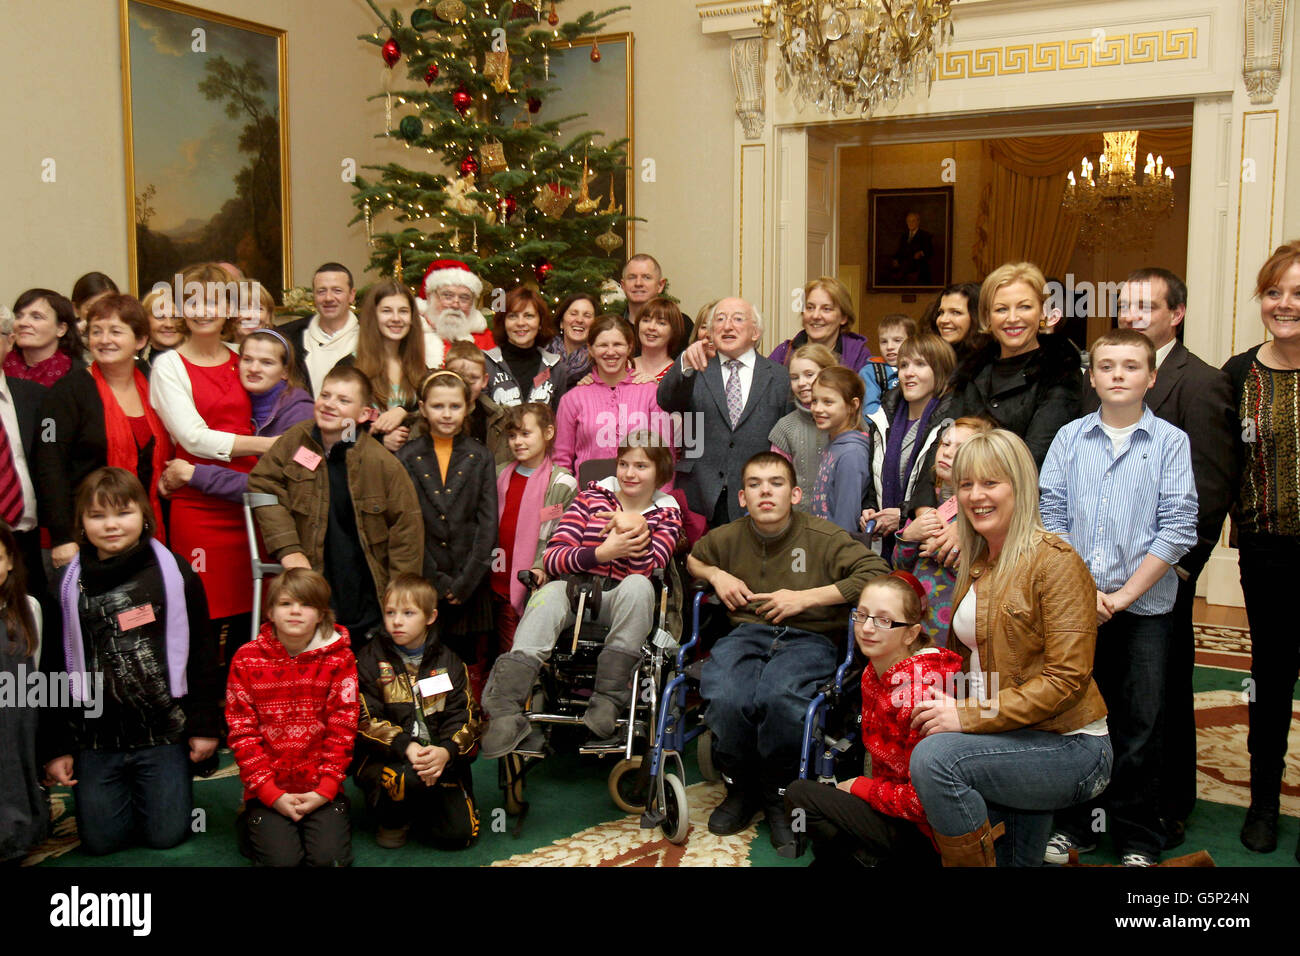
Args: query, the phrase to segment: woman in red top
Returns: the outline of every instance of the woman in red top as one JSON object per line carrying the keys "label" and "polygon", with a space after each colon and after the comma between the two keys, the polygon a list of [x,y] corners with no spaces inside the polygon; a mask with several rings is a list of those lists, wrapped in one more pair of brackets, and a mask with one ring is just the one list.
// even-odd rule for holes
{"label": "woman in red top", "polygon": [[[277,438],[253,436],[251,402],[239,379],[239,357],[220,337],[227,318],[237,310],[237,303],[226,301],[228,274],[215,264],[206,263],[191,267],[183,273],[183,316],[190,334],[179,347],[158,357],[150,378],[150,401],[175,442],[177,457],[196,464],[216,464],[248,473],[256,463],[256,457],[270,448]],[[252,583],[248,541],[240,505],[207,495],[188,485],[171,494],[170,547],[198,573],[204,585],[223,663],[228,662],[235,649],[249,639]]]}
{"label": "woman in red top", "polygon": [[910,754],[923,735],[910,725],[914,703],[926,697],[932,688],[943,690],[960,667],[960,657],[952,651],[931,646],[929,635],[924,632],[925,604],[924,587],[908,572],[895,572],[867,583],[853,616],[855,641],[868,660],[862,676],[862,737],[871,759],[871,776],[858,776],[839,781],[833,788],[811,780],[797,780],[786,789],[786,804],[793,820],[803,815],[818,865],[862,865],[937,866],[940,858],[931,842],[925,814],[909,776]]}
{"label": "woman in red top", "polygon": [[33,288],[20,295],[13,308],[14,318],[15,346],[3,362],[3,373],[8,376],[32,381],[50,388],[71,370],[85,367],[82,342],[78,330],[77,314],[72,302],[58,293],[47,289]]}

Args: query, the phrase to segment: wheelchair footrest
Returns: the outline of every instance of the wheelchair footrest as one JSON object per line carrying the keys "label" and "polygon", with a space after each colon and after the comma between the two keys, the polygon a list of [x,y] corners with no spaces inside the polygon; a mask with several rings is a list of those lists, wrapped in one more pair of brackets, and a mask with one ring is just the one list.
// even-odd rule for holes
{"label": "wheelchair footrest", "polygon": [[645,829],[651,829],[659,826],[665,822],[667,816],[664,812],[656,810],[657,811],[647,811],[643,812],[640,818],[640,828]]}

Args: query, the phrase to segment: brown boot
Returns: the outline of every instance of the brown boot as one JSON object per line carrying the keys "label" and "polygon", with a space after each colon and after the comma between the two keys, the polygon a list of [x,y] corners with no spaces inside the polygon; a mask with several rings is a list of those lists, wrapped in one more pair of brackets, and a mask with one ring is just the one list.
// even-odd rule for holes
{"label": "brown boot", "polygon": [[957,836],[944,836],[934,832],[934,838],[940,851],[943,867],[996,867],[994,841],[1005,833],[1005,827],[1003,822],[992,828],[986,819],[975,831]]}

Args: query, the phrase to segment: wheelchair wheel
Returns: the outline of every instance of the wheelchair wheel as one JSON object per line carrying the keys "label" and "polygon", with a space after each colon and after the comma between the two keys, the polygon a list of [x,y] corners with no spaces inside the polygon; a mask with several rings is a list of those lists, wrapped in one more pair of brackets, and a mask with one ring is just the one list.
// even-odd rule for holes
{"label": "wheelchair wheel", "polygon": [[712,732],[706,729],[696,738],[696,756],[698,768],[702,778],[707,782],[713,783],[721,780],[721,774],[713,760],[713,752],[714,738]]}
{"label": "wheelchair wheel", "polygon": [[664,775],[664,810],[665,817],[661,827],[664,836],[669,842],[679,845],[685,842],[690,829],[689,806],[685,788],[680,779],[674,774],[669,773]]}
{"label": "wheelchair wheel", "polygon": [[513,816],[520,814],[526,804],[525,793],[525,780],[522,774],[522,759],[510,753],[502,759],[510,762],[510,767],[505,775],[509,782],[503,782],[504,806],[507,814]]}
{"label": "wheelchair wheel", "polygon": [[642,779],[639,772],[642,765],[642,756],[638,755],[621,761],[613,767],[608,779],[608,787],[611,798],[617,807],[627,813],[640,813],[645,810],[648,794],[648,782]]}

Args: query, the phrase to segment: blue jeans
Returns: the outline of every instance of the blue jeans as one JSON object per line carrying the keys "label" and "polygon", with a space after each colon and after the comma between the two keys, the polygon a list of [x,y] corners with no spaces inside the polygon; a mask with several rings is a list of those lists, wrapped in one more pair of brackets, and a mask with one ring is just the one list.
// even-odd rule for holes
{"label": "blue jeans", "polygon": [[985,820],[1006,823],[1007,835],[996,844],[999,865],[1042,866],[1055,811],[1092,799],[1104,789],[1110,777],[1113,753],[1109,737],[1025,730],[989,734],[939,733],[923,738],[913,751],[909,774],[934,832],[947,836],[959,836],[976,830]]}
{"label": "blue jeans", "polygon": [[85,750],[74,755],[74,774],[78,782],[73,789],[79,835],[84,849],[91,854],[107,854],[138,843],[151,848],[166,849],[180,844],[190,834],[192,806],[191,774],[188,744],[180,743],[122,752]]}
{"label": "blue jeans", "polygon": [[748,623],[739,626],[717,642],[702,670],[701,695],[709,702],[705,720],[716,737],[718,754],[737,764],[760,760],[771,774],[787,774],[782,785],[796,774],[805,712],[818,687],[833,674],[837,661],[836,644],[827,636],[789,627]]}
{"label": "blue jeans", "polygon": [[1157,858],[1166,839],[1160,817],[1159,771],[1165,703],[1165,680],[1172,614],[1145,616],[1121,611],[1099,627],[1093,676],[1108,706],[1107,720],[1114,751],[1114,770],[1103,796],[1057,815],[1055,826],[1079,842],[1094,843],[1099,821],[1111,834],[1116,853],[1141,852]]}

